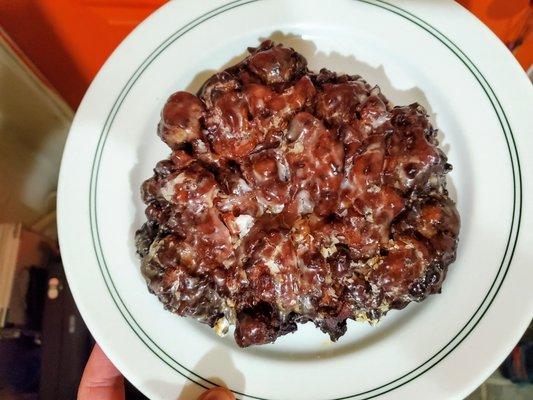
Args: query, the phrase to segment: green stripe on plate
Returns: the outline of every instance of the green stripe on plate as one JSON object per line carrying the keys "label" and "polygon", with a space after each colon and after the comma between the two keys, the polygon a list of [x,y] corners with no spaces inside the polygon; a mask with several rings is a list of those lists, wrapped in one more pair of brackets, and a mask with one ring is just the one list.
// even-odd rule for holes
{"label": "green stripe on plate", "polygon": [[[464,52],[446,36],[430,24],[402,8],[381,0],[352,0],[388,11],[414,24],[438,40],[456,56],[472,74],[484,92],[493,108],[499,122],[507,145],[513,177],[513,206],[509,234],[498,272],[484,298],[474,313],[457,334],[431,357],[414,369],[391,381],[369,390],[351,395],[327,400],[342,400],[349,399],[368,400],[392,391],[414,380],[439,363],[464,341],[481,320],[494,300],[508,272],[515,250],[520,228],[522,209],[522,180],[518,153],[510,124],[501,104],[489,83],[480,71]],[[156,58],[169,46],[188,32],[208,20],[233,9],[255,3],[262,0],[236,0],[214,9],[193,20],[175,32],[152,51],[131,76],[117,97],[106,119],[99,138],[93,160],[90,182],[89,201],[91,234],[94,250],[102,277],[112,299],[125,322],[144,345],[166,365],[187,379],[204,388],[216,387],[216,384],[192,371],[173,358],[158,345],[139,325],[125,304],[118,291],[109,271],[101,245],[98,223],[97,202],[97,192],[100,166],[103,152],[112,124],[126,97],[137,80]],[[274,400],[235,391],[237,395],[259,400]]]}

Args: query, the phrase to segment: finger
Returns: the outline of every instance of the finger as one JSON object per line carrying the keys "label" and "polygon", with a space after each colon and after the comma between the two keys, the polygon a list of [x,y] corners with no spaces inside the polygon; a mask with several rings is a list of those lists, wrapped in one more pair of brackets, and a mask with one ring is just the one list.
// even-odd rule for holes
{"label": "finger", "polygon": [[78,400],[125,400],[124,387],[124,380],[122,375],[118,370],[105,355],[99,346],[95,345],[85,368],[80,384],[78,392]]}
{"label": "finger", "polygon": [[217,387],[209,390],[202,394],[198,400],[235,400],[235,396],[227,389],[221,387]]}

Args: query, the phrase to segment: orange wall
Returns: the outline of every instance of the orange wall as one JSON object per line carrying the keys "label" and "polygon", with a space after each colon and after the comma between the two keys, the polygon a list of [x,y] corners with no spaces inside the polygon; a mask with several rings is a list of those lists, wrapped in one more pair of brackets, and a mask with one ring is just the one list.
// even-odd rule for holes
{"label": "orange wall", "polygon": [[504,43],[509,44],[516,42],[523,33],[524,27],[531,11],[531,4],[530,0],[456,0],[461,4],[467,8],[485,23]]}
{"label": "orange wall", "polygon": [[108,56],[127,34],[154,10],[163,4],[165,0],[0,0],[0,24],[28,57],[41,71],[72,107],[76,109],[87,87]]}
{"label": "orange wall", "polygon": [[[0,0],[0,24],[28,57],[75,110],[86,89],[100,67],[113,50],[130,31],[154,10],[163,4],[166,0]],[[516,53],[525,69],[533,63],[532,31],[526,37],[525,30],[526,23],[531,14],[531,2],[527,0],[457,0],[473,12],[493,30],[505,43],[513,48],[525,40],[524,44]]]}

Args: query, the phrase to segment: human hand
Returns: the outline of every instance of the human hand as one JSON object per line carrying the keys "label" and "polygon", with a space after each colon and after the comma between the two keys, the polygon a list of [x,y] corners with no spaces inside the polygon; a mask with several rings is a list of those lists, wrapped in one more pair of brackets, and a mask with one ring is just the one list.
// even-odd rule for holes
{"label": "human hand", "polygon": [[[124,379],[122,375],[118,370],[105,355],[99,346],[96,344],[87,363],[81,380],[78,392],[78,400],[125,400]],[[235,396],[228,390],[220,387],[211,389],[202,394],[198,400],[235,400]],[[191,399],[182,399],[185,400],[193,400]]]}

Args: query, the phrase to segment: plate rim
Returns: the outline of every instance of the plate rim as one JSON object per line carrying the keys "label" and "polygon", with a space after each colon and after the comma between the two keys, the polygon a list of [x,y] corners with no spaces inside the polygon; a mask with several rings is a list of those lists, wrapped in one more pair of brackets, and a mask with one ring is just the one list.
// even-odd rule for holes
{"label": "plate rim", "polygon": [[[370,393],[371,397],[362,397],[366,399],[384,394],[396,389],[410,382],[431,369],[455,350],[462,341],[466,339],[482,319],[496,297],[510,267],[519,236],[522,212],[522,180],[519,155],[511,128],[503,108],[490,84],[476,66],[460,48],[452,41],[430,24],[410,12],[383,0],[351,0],[376,6],[396,14],[414,23],[411,18],[418,20],[417,25],[431,34],[449,48],[465,65],[475,77],[487,95],[491,104],[494,109],[499,120],[507,143],[513,174],[513,209],[510,232],[503,258],[495,278],[485,297],[473,315],[456,336],[433,356],[417,368],[392,381],[380,386],[363,392],[348,396],[338,397],[330,400],[337,400],[348,399]],[[176,39],[208,19],[237,7],[257,2],[261,0],[236,0],[224,4],[205,13],[185,25],[168,38],[145,59],[127,82],[115,101],[109,113],[99,138],[91,171],[89,198],[90,205],[96,205],[96,190],[92,201],[93,183],[97,189],[98,175],[98,167],[94,176],[94,161],[99,152],[97,167],[100,162],[107,135],[100,146],[103,132],[107,128],[108,134],[112,124],[114,116],[110,118],[112,112],[115,116],[128,92],[120,99],[122,94],[134,75],[140,70],[138,78],[149,64],[144,65],[147,60],[164,44],[170,45],[169,39],[187,27]],[[371,393],[390,385],[404,378],[425,365],[449,346],[465,329],[469,330],[446,354],[428,368],[404,382],[385,391],[375,394]],[[506,123],[511,140],[510,144],[500,115],[490,96],[479,79],[462,58],[433,33],[429,31],[428,27],[448,40],[457,51],[463,55],[479,74],[489,88],[497,103]],[[91,234],[93,240],[95,256],[98,261],[101,274],[110,295],[118,310],[122,314],[121,310],[109,288],[109,284],[100,264],[99,254],[94,239],[94,232],[98,237],[97,220],[97,211],[90,206]],[[124,315],[123,316],[125,321],[139,338],[152,353],[167,365],[186,379],[195,383],[204,388],[210,387],[197,382],[170,365],[157,354],[138,334]],[[475,324],[468,329],[469,324],[483,306],[496,283],[498,286],[491,299]],[[498,282],[510,243],[513,232],[515,236],[507,266],[501,280]],[[173,361],[186,371],[213,386],[216,384],[200,376],[175,360]],[[269,399],[235,391],[233,392],[239,395],[260,400],[267,400]],[[116,293],[120,297],[108,271],[106,272]],[[152,341],[167,357],[172,358],[152,340]],[[104,250],[100,249],[101,255],[105,265]],[[514,231],[514,223],[518,215],[518,222]],[[139,325],[138,328],[149,338]],[[518,174],[515,173],[515,162],[517,168]],[[119,98],[121,102],[115,107]],[[122,302],[123,307],[127,310],[126,305]],[[205,20],[200,19],[208,15]],[[513,154],[517,158],[513,160]],[[517,182],[519,190],[517,194]],[[194,25],[199,19],[201,21]],[[134,320],[133,315],[129,316]],[[157,56],[150,61],[151,63]],[[93,216],[95,221],[93,225]]]}

